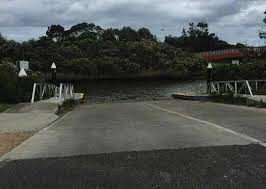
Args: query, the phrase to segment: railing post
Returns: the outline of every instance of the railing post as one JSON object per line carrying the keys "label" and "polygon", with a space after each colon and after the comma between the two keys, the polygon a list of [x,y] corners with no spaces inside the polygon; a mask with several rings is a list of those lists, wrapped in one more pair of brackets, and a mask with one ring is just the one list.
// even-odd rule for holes
{"label": "railing post", "polygon": [[36,88],[36,83],[34,83],[32,94],[31,103],[34,103],[35,96]]}
{"label": "railing post", "polygon": [[250,94],[253,99],[254,96],[252,92],[252,90],[249,84],[248,80],[246,80],[246,84]]}
{"label": "railing post", "polygon": [[59,96],[60,100],[62,98],[62,94],[63,90],[62,92],[63,88],[63,84],[61,83],[60,83]]}
{"label": "railing post", "polygon": [[236,81],[235,83],[235,95],[238,95],[238,90],[237,86],[238,86]]}
{"label": "railing post", "polygon": [[46,90],[46,84],[42,89],[41,95],[40,99],[42,100],[45,92]]}

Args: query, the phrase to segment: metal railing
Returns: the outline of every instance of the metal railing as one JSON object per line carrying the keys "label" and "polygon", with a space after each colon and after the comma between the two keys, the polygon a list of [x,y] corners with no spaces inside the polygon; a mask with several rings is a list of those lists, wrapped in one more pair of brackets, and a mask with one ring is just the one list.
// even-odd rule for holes
{"label": "metal railing", "polygon": [[253,99],[254,95],[261,95],[266,94],[266,80],[240,80],[238,81],[215,81],[210,83],[210,93],[219,94],[225,94],[244,95],[248,95],[252,97]]}
{"label": "metal railing", "polygon": [[65,99],[63,100],[74,98],[74,86],[71,84],[65,84],[61,83],[59,89],[59,93],[58,97],[61,99]]}
{"label": "metal railing", "polygon": [[34,83],[33,88],[32,94],[31,103],[34,103],[37,96],[37,100],[42,100],[51,98],[55,97],[60,99],[61,100],[71,99],[74,98],[74,86],[71,84],[67,84],[61,83],[59,87],[55,86],[54,84],[50,84]]}

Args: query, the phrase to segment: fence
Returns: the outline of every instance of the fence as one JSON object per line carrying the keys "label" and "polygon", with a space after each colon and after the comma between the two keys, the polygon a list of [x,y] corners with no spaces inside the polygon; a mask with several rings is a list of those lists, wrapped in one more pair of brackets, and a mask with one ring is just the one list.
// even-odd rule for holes
{"label": "fence", "polygon": [[34,83],[32,94],[31,103],[34,103],[37,96],[37,100],[42,100],[52,98],[57,98],[61,100],[64,100],[74,98],[74,86],[71,84],[67,84],[61,83],[59,87],[58,87],[53,84],[48,84]]}
{"label": "fence", "polygon": [[261,95],[265,94],[266,88],[265,89],[266,80],[241,80],[237,81],[215,81],[210,83],[210,93],[219,94],[225,94],[244,95],[248,95],[252,97],[254,97],[254,95]]}

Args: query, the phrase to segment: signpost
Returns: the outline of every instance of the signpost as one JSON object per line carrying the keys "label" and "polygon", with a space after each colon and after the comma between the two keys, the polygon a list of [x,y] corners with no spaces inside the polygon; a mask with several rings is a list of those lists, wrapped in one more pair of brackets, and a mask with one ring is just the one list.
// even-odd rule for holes
{"label": "signpost", "polygon": [[51,80],[52,78],[52,83],[55,84],[56,80],[56,66],[54,62],[51,66],[52,75]]}
{"label": "signpost", "polygon": [[210,84],[212,79],[212,73],[213,67],[211,63],[209,63],[207,67],[207,94],[210,94],[211,92],[211,88]]}
{"label": "signpost", "polygon": [[20,65],[20,69],[24,69],[24,71],[27,70],[29,70],[29,62],[27,61],[20,61],[19,64]]}
{"label": "signpost", "polygon": [[22,77],[23,78],[27,77],[27,74],[25,70],[23,69],[25,68],[21,68],[21,69],[18,75],[18,80],[17,84],[18,88],[17,86],[18,94],[18,98],[20,102],[22,97],[22,91],[23,93],[22,89],[21,84]]}

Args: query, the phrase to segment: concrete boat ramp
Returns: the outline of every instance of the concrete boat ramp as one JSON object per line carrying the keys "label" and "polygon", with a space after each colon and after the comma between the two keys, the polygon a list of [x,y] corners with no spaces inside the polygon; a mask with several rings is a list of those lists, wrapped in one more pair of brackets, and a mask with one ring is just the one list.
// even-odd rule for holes
{"label": "concrete boat ramp", "polygon": [[166,100],[139,102],[90,104],[81,105],[70,112],[54,123],[42,130],[13,150],[2,157],[1,160],[28,159],[51,157],[59,157],[116,152],[167,149],[173,149],[206,146],[243,145],[255,143],[265,146],[266,138],[266,110],[211,103],[207,102],[176,100]]}

